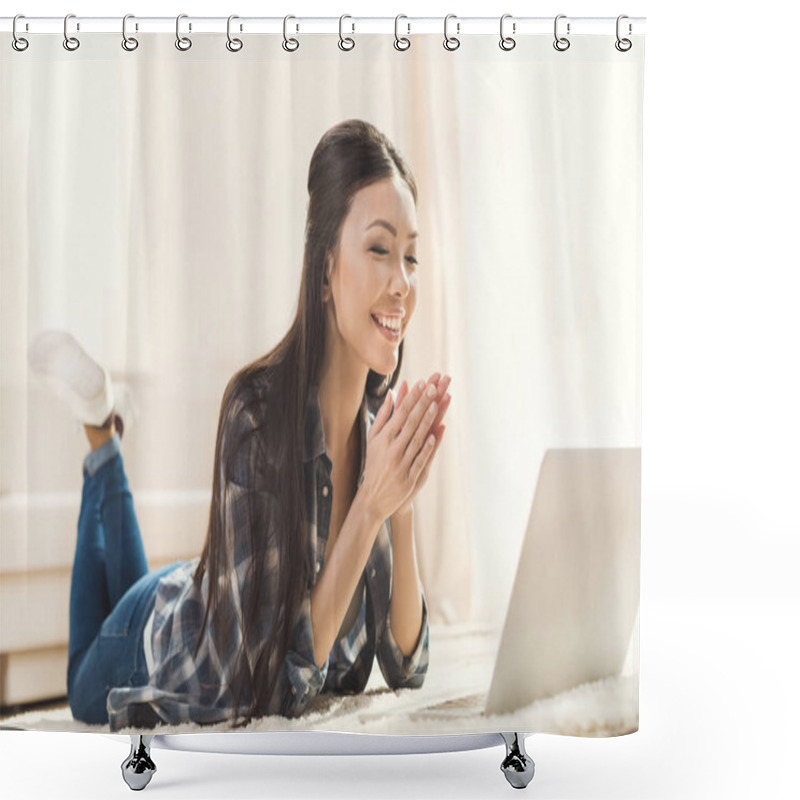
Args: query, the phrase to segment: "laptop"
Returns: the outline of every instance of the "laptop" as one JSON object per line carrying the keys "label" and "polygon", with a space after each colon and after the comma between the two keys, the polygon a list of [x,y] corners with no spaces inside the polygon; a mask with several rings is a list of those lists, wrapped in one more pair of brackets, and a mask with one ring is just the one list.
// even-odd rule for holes
{"label": "laptop", "polygon": [[587,682],[620,675],[625,664],[639,606],[641,491],[641,448],[611,448],[549,449],[544,454],[485,707],[485,714],[506,713]]}

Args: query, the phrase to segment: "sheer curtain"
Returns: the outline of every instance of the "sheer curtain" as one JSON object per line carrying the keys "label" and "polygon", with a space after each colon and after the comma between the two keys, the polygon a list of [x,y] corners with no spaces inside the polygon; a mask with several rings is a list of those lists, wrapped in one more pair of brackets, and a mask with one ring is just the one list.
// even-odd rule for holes
{"label": "sheer curtain", "polygon": [[562,446],[641,446],[639,241],[642,48],[619,54],[613,36],[583,36],[568,55],[554,51],[551,37],[520,37],[513,52],[499,50],[495,35],[473,36],[456,53],[444,50],[441,35],[417,35],[408,52],[397,52],[386,35],[360,35],[353,52],[339,52],[337,34],[306,36],[295,54],[282,51],[279,36],[252,37],[238,55],[225,50],[225,34],[203,34],[186,53],[177,51],[172,33],[148,34],[148,46],[133,54],[121,50],[118,35],[92,34],[91,47],[67,53],[59,35],[43,36],[24,58],[4,52],[2,67],[2,454],[1,458],[3,608],[39,591],[54,602],[28,602],[35,619],[11,637],[16,650],[33,641],[66,647],[68,591],[85,437],[70,424],[66,411],[29,381],[25,357],[28,341],[42,328],[66,328],[134,394],[141,413],[123,447],[151,568],[199,553],[205,537],[219,402],[231,373],[280,341],[294,315],[301,273],[309,159],[320,136],[332,125],[351,116],[367,119],[387,134],[410,164],[419,188],[419,302],[406,341],[401,379],[415,380],[437,370],[453,375],[445,441],[415,508],[416,546],[432,624],[483,621],[497,628],[502,624],[544,449]]}

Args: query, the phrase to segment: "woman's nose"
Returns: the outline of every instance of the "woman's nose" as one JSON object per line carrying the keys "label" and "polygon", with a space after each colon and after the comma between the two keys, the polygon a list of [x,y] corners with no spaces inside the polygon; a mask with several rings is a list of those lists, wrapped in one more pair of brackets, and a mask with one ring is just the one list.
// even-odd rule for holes
{"label": "woman's nose", "polygon": [[401,289],[404,295],[407,293],[410,287],[410,281],[408,277],[408,271],[404,262],[401,259],[399,268],[393,270],[392,281],[393,288],[396,290]]}

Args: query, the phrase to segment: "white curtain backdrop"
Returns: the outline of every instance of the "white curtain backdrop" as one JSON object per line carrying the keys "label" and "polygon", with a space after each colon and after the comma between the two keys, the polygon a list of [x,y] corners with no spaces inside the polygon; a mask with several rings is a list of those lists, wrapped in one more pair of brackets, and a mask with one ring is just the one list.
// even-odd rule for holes
{"label": "white curtain backdrop", "polygon": [[[173,33],[147,35],[147,47],[126,54],[117,35],[93,34],[75,54],[63,50],[61,35],[40,36],[26,54],[2,53],[2,217],[0,486],[3,650],[35,643],[66,647],[68,591],[86,440],[57,401],[29,381],[26,346],[41,328],[68,328],[136,397],[141,414],[124,443],[126,463],[151,568],[199,553],[205,537],[219,402],[232,372],[276,344],[294,316],[302,264],[308,162],[319,138],[331,125],[350,117],[366,118],[387,134],[409,162],[419,188],[419,303],[406,339],[402,377],[411,381],[437,370],[453,375],[445,441],[416,507],[416,545],[432,623],[484,622],[501,627],[543,454],[548,447],[641,447],[640,262],[642,45],[619,54],[612,35],[574,36],[569,52],[557,53],[549,36],[519,37],[514,51],[502,52],[496,35],[470,36],[455,53],[443,50],[441,35],[417,35],[409,52],[395,52],[389,35],[359,35],[353,52],[339,52],[336,34],[303,37],[297,53],[283,52],[279,36],[250,37],[238,55],[225,50],[225,34],[197,36],[190,51],[176,51]],[[34,618],[22,628],[6,625],[9,610],[27,606]]]}

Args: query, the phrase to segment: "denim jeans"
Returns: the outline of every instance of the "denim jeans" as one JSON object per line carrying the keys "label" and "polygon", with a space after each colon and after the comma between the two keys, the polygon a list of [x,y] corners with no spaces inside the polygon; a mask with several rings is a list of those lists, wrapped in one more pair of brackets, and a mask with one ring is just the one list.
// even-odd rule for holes
{"label": "denim jeans", "polygon": [[83,465],[83,488],[71,582],[67,690],[69,704],[74,718],[90,724],[108,723],[106,698],[111,687],[145,685],[149,679],[143,644],[143,629],[154,606],[156,585],[161,577],[177,567],[182,562],[175,562],[153,572],[149,571],[131,494],[125,473],[118,434],[114,432],[113,438],[86,456]]}

